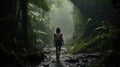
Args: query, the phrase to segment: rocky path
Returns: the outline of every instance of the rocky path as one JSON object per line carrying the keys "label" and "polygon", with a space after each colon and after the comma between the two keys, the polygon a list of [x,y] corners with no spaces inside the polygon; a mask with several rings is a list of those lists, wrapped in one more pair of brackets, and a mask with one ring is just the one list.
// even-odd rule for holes
{"label": "rocky path", "polygon": [[55,48],[44,48],[45,54],[47,56],[44,60],[44,62],[43,60],[40,64],[36,65],[30,65],[26,67],[90,67],[90,63],[91,64],[96,62],[96,59],[98,55],[98,53],[82,54],[84,53],[75,55],[67,54],[66,53],[67,49],[64,47],[62,47],[61,52],[60,58],[60,62],[56,62],[56,59]]}

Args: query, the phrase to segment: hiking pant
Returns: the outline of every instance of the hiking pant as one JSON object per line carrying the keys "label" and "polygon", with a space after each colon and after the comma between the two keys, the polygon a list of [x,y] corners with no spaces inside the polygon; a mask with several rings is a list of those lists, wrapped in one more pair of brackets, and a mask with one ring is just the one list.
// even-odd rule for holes
{"label": "hiking pant", "polygon": [[56,57],[59,57],[60,56],[60,52],[62,44],[62,42],[58,41],[55,43],[56,51]]}

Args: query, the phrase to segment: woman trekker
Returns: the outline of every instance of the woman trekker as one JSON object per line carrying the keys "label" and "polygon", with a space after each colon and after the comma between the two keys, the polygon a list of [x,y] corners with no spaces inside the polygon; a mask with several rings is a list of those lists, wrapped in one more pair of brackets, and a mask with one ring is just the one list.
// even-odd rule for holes
{"label": "woman trekker", "polygon": [[60,30],[60,28],[56,28],[56,32],[54,34],[54,42],[56,49],[56,60],[59,61],[59,59],[61,47],[63,45],[64,41],[63,40],[63,36]]}

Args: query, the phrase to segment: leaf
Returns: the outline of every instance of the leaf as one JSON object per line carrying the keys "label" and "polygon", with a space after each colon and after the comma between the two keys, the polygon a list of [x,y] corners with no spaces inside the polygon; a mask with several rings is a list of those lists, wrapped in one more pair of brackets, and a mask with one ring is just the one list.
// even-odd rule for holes
{"label": "leaf", "polygon": [[92,18],[88,18],[87,21],[87,22],[91,22],[92,20]]}
{"label": "leaf", "polygon": [[40,8],[41,8],[46,11],[49,11],[50,9],[47,4],[45,0],[29,0],[29,2],[39,7]]}
{"label": "leaf", "polygon": [[95,28],[95,31],[100,30],[106,30],[106,27],[104,26],[99,27]]}
{"label": "leaf", "polygon": [[41,39],[40,39],[35,40],[39,43],[44,44],[43,40]]}
{"label": "leaf", "polygon": [[33,32],[45,35],[47,35],[47,33],[39,30],[33,30]]}

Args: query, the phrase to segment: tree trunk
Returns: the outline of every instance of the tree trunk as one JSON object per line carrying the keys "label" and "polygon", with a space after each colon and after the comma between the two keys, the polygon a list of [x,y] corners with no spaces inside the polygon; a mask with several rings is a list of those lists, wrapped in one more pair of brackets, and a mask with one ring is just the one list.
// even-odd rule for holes
{"label": "tree trunk", "polygon": [[22,6],[22,19],[23,31],[23,39],[26,40],[27,40],[28,35],[27,24],[28,23],[27,19],[28,13],[27,0],[21,0]]}

